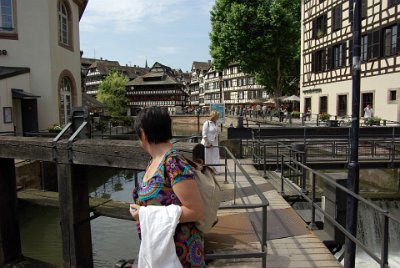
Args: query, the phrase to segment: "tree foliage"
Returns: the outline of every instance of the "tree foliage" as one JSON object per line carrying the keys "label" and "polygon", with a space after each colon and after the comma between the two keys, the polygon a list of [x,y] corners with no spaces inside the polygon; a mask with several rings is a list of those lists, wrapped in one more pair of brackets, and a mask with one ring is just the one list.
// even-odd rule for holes
{"label": "tree foliage", "polygon": [[238,63],[243,71],[254,75],[259,83],[265,86],[268,92],[280,97],[283,93],[298,93],[292,90],[298,87],[300,68],[300,38],[301,0],[216,0],[211,12],[210,52],[216,68],[222,70],[232,63]]}
{"label": "tree foliage", "polygon": [[112,72],[103,80],[99,86],[98,92],[96,98],[107,106],[109,111],[112,116],[120,116],[125,114],[127,109],[128,98],[126,97],[126,93],[125,86],[129,80],[128,78],[121,74],[117,72]]}

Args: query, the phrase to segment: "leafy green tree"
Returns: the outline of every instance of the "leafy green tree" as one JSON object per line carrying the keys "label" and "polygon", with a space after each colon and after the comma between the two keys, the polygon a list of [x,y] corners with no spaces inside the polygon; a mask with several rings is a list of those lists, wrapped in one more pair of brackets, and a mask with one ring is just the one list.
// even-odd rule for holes
{"label": "leafy green tree", "polygon": [[127,109],[128,97],[127,99],[126,94],[125,85],[128,83],[129,79],[123,75],[117,72],[112,72],[103,80],[99,86],[98,92],[96,98],[107,106],[109,111],[112,116],[120,116],[125,114]]}
{"label": "leafy green tree", "polygon": [[277,97],[285,93],[296,93],[298,86],[300,67],[300,50],[301,0],[217,0],[211,11],[210,53],[218,70],[222,70],[232,63],[238,63],[244,72],[254,75],[259,83],[265,86],[268,92]]}

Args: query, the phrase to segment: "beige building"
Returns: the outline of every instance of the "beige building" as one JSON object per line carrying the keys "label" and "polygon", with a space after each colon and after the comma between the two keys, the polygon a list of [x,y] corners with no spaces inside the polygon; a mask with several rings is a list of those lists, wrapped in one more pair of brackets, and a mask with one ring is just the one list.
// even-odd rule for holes
{"label": "beige building", "polygon": [[[301,81],[300,85],[301,111],[305,112],[309,106],[313,114],[328,113],[333,116],[351,116],[352,108],[352,75],[351,71],[352,59],[352,30],[351,23],[353,15],[351,1],[345,0],[302,0]],[[363,110],[368,104],[372,106],[374,116],[393,121],[400,121],[400,108],[398,99],[400,98],[400,17],[398,0],[362,0],[361,81],[360,110],[360,117],[364,115]]]}
{"label": "beige building", "polygon": [[58,123],[64,124],[67,122],[72,106],[82,106],[80,63],[79,28],[79,21],[89,0],[3,0],[0,3],[0,94],[0,132],[16,130],[18,134],[47,129],[51,124]]}

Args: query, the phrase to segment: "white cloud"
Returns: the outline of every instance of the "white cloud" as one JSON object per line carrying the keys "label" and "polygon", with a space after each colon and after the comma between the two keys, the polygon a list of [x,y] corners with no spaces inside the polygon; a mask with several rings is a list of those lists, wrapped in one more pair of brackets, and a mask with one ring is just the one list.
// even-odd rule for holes
{"label": "white cloud", "polygon": [[120,0],[116,1],[104,0],[90,0],[80,23],[81,31],[86,32],[101,31],[106,28],[107,31],[122,32],[131,32],[143,29],[145,23],[151,22],[158,23],[167,23],[179,19],[183,14],[180,12],[179,7],[185,4],[185,0]]}

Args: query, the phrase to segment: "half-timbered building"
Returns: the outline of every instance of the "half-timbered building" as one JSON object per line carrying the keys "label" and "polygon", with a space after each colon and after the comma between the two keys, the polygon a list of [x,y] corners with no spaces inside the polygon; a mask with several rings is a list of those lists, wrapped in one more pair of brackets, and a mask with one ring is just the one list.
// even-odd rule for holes
{"label": "half-timbered building", "polygon": [[202,62],[194,61],[192,64],[191,75],[189,87],[190,103],[191,106],[197,108],[200,106],[200,91],[202,97],[201,101],[201,105],[204,105],[204,77],[210,68],[211,66],[211,61],[206,62]]}
{"label": "half-timbered building", "polygon": [[231,64],[223,70],[222,75],[222,87],[223,95],[222,97],[228,109],[232,108],[236,106],[251,106],[257,103],[261,102],[261,100],[267,98],[266,92],[264,87],[256,82],[254,77],[246,73],[241,70],[239,64]]}
{"label": "half-timbered building", "polygon": [[[331,115],[344,116],[351,116],[352,94],[352,38],[353,0],[302,0],[301,85],[300,83],[301,109],[303,113],[310,107],[313,114],[327,113]],[[363,108],[370,104],[374,111],[374,115],[387,120],[400,121],[400,109],[398,100],[400,95],[400,41],[399,37],[400,31],[400,1],[394,0],[362,0],[361,11],[362,18],[361,45],[361,79],[360,116],[363,116]]]}
{"label": "half-timbered building", "polygon": [[181,112],[183,108],[187,105],[188,95],[185,91],[185,85],[182,79],[176,77],[176,73],[171,68],[160,63],[156,62],[152,67],[147,74],[138,77],[127,83],[126,90],[129,101],[128,106],[131,114],[133,114],[139,109],[146,107],[157,106],[166,108],[172,113]]}

